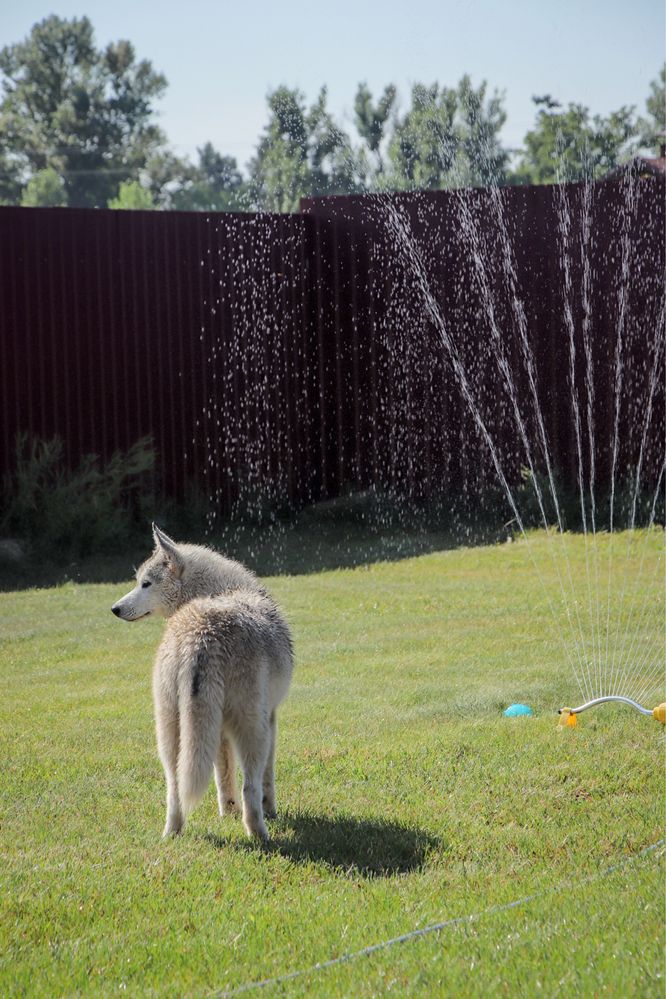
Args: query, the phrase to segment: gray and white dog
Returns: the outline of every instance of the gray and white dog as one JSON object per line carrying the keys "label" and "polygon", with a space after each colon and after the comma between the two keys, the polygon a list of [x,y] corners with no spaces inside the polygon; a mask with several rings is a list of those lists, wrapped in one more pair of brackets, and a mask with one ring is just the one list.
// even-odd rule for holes
{"label": "gray and white dog", "polygon": [[167,625],[154,664],[153,689],[158,748],[166,778],[168,804],[164,836],[181,832],[186,817],[203,796],[214,768],[221,816],[238,810],[236,758],[243,772],[242,803],[243,822],[248,835],[267,839],[264,816],[273,817],[276,811],[274,770],[277,708],[287,695],[293,669],[293,652],[290,631],[278,608],[249,569],[203,546],[176,543],[153,524],[155,551],[136,571],[136,587],[111,608],[120,619],[132,622],[154,614],[167,617]]}

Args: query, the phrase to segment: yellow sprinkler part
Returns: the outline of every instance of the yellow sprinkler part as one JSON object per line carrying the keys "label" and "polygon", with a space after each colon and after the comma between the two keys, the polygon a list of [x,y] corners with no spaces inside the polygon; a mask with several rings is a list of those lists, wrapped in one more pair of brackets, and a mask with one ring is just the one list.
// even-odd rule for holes
{"label": "yellow sprinkler part", "polygon": [[567,707],[560,709],[560,715],[558,723],[559,727],[576,727],[577,723],[577,719],[576,714],[572,713],[571,709]]}
{"label": "yellow sprinkler part", "polygon": [[654,708],[652,712],[654,719],[662,723],[662,725],[666,725],[666,702],[664,702]]}

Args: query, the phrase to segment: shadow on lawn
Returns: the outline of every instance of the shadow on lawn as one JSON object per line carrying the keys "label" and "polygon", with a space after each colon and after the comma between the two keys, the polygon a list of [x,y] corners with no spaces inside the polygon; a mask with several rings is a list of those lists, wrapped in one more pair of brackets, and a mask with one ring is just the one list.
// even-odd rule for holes
{"label": "shadow on lawn", "polygon": [[[260,576],[297,575],[403,559],[465,545],[487,544],[506,539],[507,530],[480,524],[475,527],[466,527],[447,511],[445,516],[440,509],[387,517],[384,523],[368,505],[368,493],[316,504],[287,519],[259,525],[230,522],[218,526],[212,535],[168,521],[162,524],[177,540],[209,544],[224,554],[245,563]],[[69,559],[34,550],[19,562],[3,561],[0,551],[0,592],[60,585],[66,582],[87,583],[127,583],[132,575],[132,566],[140,564],[150,553],[153,544],[148,521],[143,535],[125,551]]]}
{"label": "shadow on lawn", "polygon": [[[332,817],[303,813],[287,813],[268,825],[271,837],[268,844],[259,846],[249,841],[233,842],[235,848],[279,854],[296,862],[322,862],[333,868],[349,873],[356,873],[368,878],[385,877],[411,872],[423,867],[429,853],[439,845],[439,840],[420,829],[384,820],[375,820],[341,816]],[[232,842],[210,833],[204,837],[216,848],[230,848]]]}

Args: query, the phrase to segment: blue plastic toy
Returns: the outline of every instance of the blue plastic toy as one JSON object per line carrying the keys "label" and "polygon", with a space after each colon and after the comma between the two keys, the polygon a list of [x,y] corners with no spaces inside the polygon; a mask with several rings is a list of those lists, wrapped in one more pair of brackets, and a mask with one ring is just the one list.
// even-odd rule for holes
{"label": "blue plastic toy", "polygon": [[504,712],[504,717],[532,716],[533,714],[532,710],[528,705],[517,703],[509,706]]}

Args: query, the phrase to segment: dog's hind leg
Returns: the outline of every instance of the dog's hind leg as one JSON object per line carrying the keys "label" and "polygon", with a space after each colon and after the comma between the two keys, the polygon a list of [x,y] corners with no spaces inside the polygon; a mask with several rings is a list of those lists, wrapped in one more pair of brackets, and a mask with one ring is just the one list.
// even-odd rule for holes
{"label": "dog's hind leg", "polygon": [[275,777],[274,771],[277,728],[276,714],[275,710],[271,712],[269,720],[269,751],[263,777],[263,805],[264,815],[269,818],[273,818],[277,815],[276,802]]}
{"label": "dog's hind leg", "polygon": [[245,729],[237,735],[236,744],[243,776],[242,800],[243,804],[243,824],[248,835],[266,840],[268,836],[264,821],[262,802],[263,780],[269,749],[269,726],[267,720],[256,718],[252,726]]}
{"label": "dog's hind leg", "polygon": [[177,768],[180,736],[178,710],[176,698],[170,698],[158,681],[154,688],[154,698],[158,751],[165,773],[167,793],[166,810],[166,821],[162,836],[175,835],[181,831],[184,820],[178,791]]}
{"label": "dog's hind leg", "polygon": [[236,762],[233,748],[229,740],[223,734],[215,766],[215,776],[220,816],[236,813],[240,811],[237,785],[236,780]]}

